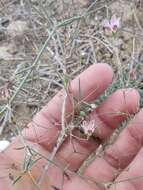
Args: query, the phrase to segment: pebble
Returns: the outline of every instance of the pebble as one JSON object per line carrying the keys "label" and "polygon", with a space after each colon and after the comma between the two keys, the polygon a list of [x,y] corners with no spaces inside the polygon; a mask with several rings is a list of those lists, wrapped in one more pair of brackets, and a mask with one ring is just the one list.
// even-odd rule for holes
{"label": "pebble", "polygon": [[6,140],[1,140],[0,143],[0,152],[2,152],[9,146],[10,142]]}

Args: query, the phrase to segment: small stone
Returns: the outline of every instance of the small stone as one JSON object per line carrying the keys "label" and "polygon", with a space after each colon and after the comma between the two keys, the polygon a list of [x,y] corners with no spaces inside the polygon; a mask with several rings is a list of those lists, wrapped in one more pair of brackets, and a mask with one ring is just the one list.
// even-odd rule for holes
{"label": "small stone", "polygon": [[81,7],[88,7],[92,2],[92,0],[78,0],[79,3]]}
{"label": "small stone", "polygon": [[28,29],[27,22],[18,20],[18,21],[11,22],[7,28],[7,31],[10,36],[14,37],[18,36],[22,36],[24,32]]}
{"label": "small stone", "polygon": [[13,56],[8,52],[9,48],[8,46],[1,46],[0,49],[0,60],[8,60],[13,58]]}
{"label": "small stone", "polygon": [[9,146],[10,142],[6,140],[1,140],[0,143],[0,152],[2,152]]}

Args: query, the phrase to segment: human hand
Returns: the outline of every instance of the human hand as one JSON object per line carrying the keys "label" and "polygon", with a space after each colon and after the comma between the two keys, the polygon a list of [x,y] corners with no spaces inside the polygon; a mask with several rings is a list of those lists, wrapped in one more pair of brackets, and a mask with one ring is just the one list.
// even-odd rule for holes
{"label": "human hand", "polygon": [[[104,189],[108,186],[110,190],[116,189],[117,190],[134,190],[136,189],[141,190],[143,185],[142,173],[143,151],[142,145],[143,143],[143,129],[142,125],[143,119],[143,110],[140,110],[121,133],[114,143],[105,149],[103,153],[95,158],[83,172],[83,176],[79,176],[76,172],[87,157],[98,148],[101,143],[108,139],[121,122],[125,121],[131,114],[136,113],[139,109],[139,102],[140,98],[138,92],[133,89],[119,89],[110,96],[98,107],[90,114],[87,119],[94,120],[96,125],[94,135],[96,139],[92,138],[92,137],[87,140],[82,140],[73,136],[72,139],[68,137],[67,138],[57,152],[54,161],[51,165],[43,182],[39,188],[35,183],[39,178],[47,161],[44,157],[47,159],[55,146],[59,134],[61,129],[61,112],[65,94],[63,90],[58,93],[34,118],[32,122],[28,126],[22,133],[24,139],[28,146],[33,147],[42,155],[44,155],[43,158],[38,160],[31,170],[23,175],[20,180],[16,182],[16,185],[12,185],[12,181],[15,176],[19,174],[20,166],[24,160],[25,149],[23,149],[20,141],[22,137],[19,137],[13,141],[11,145],[5,152],[0,155],[1,163],[0,175],[4,177],[0,177],[0,189],[11,190],[19,189],[21,190],[25,189],[29,190],[38,189],[38,188],[43,190],[52,189],[59,190],[57,189],[70,190],[78,189],[87,190],[100,190]],[[83,100],[89,102],[96,99],[108,86],[112,81],[113,74],[111,68],[105,64],[95,64],[90,67],[70,83],[70,95],[66,101],[66,116],[69,116],[73,111],[73,97],[77,99],[79,103]],[[79,136],[78,128],[74,132],[74,136]],[[82,99],[79,90],[79,78],[80,80],[80,86],[82,94]],[[40,155],[33,155],[37,158]],[[68,121],[71,118],[66,117]]]}

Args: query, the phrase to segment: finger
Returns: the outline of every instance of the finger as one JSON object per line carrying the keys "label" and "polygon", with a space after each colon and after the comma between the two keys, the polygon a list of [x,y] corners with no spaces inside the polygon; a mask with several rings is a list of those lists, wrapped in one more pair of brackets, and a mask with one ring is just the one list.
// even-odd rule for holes
{"label": "finger", "polygon": [[104,101],[101,106],[98,107],[90,116],[90,120],[94,119],[97,126],[95,132],[95,136],[99,137],[102,141],[103,140],[107,139],[112,133],[118,126],[120,124],[132,114],[137,112],[139,108],[140,96],[138,92],[134,89],[121,89],[119,90],[118,90],[110,96],[108,97],[107,101]]}
{"label": "finger", "polygon": [[94,134],[99,140],[98,142],[94,142],[96,141],[91,139],[92,140],[87,141],[86,139],[82,140],[78,138],[72,138],[67,139],[65,143],[62,146],[57,155],[59,159],[63,159],[63,163],[68,164],[69,167],[74,170],[77,170],[85,159],[89,156],[89,154],[93,151],[98,147],[100,142],[105,140],[111,135],[115,128],[131,114],[136,112],[139,106],[139,99],[140,101],[139,95],[137,91],[133,89],[122,89],[124,90],[119,90],[111,95],[109,98],[94,111],[91,114],[88,119],[90,120],[94,120],[96,124],[95,134]]}
{"label": "finger", "polygon": [[[29,128],[24,130],[23,134],[27,139],[32,141],[35,142],[35,141],[43,145],[47,148],[52,148],[54,143],[55,143],[60,130],[61,117],[62,107],[65,92],[63,89],[34,117],[33,121],[29,124]],[[97,64],[91,66],[72,81],[70,85],[70,94],[67,99],[65,111],[66,115],[69,115],[73,110],[73,97],[79,101],[83,100],[87,101],[91,101],[93,100],[101,94],[108,86],[111,83],[113,75],[112,69],[106,64]],[[79,87],[79,82],[80,84],[80,90]]]}
{"label": "finger", "polygon": [[115,143],[108,148],[107,149],[103,155],[96,158],[85,171],[85,176],[91,177],[96,180],[99,181],[103,181],[108,182],[114,180],[118,174],[120,170],[122,170],[127,167],[130,162],[131,162],[138,152],[142,146],[143,142],[143,129],[142,125],[143,121],[143,110],[141,110],[128,125],[119,136]]}
{"label": "finger", "polygon": [[143,148],[141,148],[141,149],[137,155],[126,169],[120,174],[116,180],[115,179],[114,185],[112,185],[111,189],[115,189],[115,186],[117,190],[127,189],[128,190],[132,189],[134,190],[138,189],[136,190],[142,190],[143,188],[143,172],[142,168],[143,158]]}

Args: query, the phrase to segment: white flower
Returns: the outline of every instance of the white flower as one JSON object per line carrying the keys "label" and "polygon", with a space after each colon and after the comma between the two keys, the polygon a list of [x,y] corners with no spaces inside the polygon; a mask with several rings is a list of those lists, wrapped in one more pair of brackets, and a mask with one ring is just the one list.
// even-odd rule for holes
{"label": "white flower", "polygon": [[120,26],[120,18],[118,17],[117,19],[116,15],[113,15],[110,20],[106,19],[103,21],[103,26],[104,28],[109,30],[113,33],[117,32],[117,30]]}
{"label": "white flower", "polygon": [[84,120],[81,126],[81,128],[82,128],[85,135],[90,136],[94,133],[96,127],[95,122],[96,121],[92,120],[88,122]]}

